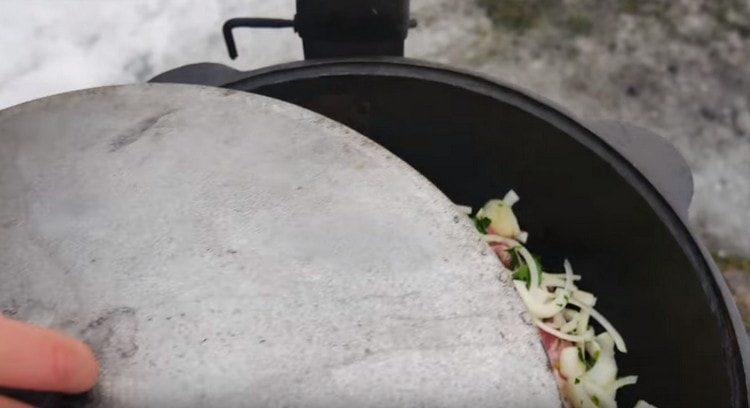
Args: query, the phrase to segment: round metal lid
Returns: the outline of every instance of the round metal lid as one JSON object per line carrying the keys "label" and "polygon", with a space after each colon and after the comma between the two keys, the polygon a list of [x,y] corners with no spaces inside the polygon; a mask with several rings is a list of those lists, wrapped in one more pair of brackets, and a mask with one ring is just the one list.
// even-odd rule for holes
{"label": "round metal lid", "polygon": [[433,185],[389,152],[344,126],[288,103],[245,93],[186,85],[136,85],[88,90],[49,97],[0,112],[0,307],[12,317],[60,329],[91,344],[101,362],[102,374],[89,405],[113,407],[168,406],[559,406],[557,389],[535,329],[524,321],[524,308],[496,261],[472,226]]}

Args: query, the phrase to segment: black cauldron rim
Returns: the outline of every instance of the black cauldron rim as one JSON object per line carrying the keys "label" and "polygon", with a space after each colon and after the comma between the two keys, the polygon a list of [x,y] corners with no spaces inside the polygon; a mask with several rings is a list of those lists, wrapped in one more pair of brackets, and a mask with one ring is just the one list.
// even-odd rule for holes
{"label": "black cauldron rim", "polygon": [[566,109],[541,96],[522,88],[482,74],[437,63],[410,58],[386,56],[313,59],[278,64],[243,72],[220,64],[208,63],[191,64],[160,74],[149,82],[182,83],[208,85],[250,92],[268,85],[318,77],[350,75],[355,76],[376,76],[410,78],[447,84],[496,99],[501,95],[506,102],[510,101],[516,106],[559,129],[584,146],[615,169],[620,176],[643,197],[658,217],[669,229],[692,264],[699,270],[708,271],[701,283],[705,292],[714,294],[710,304],[715,314],[729,320],[720,323],[730,335],[725,338],[723,347],[727,356],[739,355],[742,359],[727,359],[736,365],[732,371],[743,377],[734,379],[740,393],[739,399],[743,406],[750,406],[750,345],[741,316],[727,285],[707,249],[689,225],[687,212],[692,194],[692,175],[684,163],[670,163],[685,168],[682,177],[687,177],[690,181],[677,191],[665,191],[665,186],[676,180],[667,180],[658,187],[649,180],[664,178],[664,174],[647,174],[633,162],[633,152],[622,152],[602,132],[603,127],[579,119]]}

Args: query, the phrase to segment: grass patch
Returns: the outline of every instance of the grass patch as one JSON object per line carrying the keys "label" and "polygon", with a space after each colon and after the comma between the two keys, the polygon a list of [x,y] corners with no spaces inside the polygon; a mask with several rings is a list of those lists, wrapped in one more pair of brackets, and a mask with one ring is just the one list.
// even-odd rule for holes
{"label": "grass patch", "polygon": [[727,255],[721,256],[717,253],[713,253],[712,255],[718,267],[723,271],[732,270],[736,270],[744,272],[750,273],[750,259],[738,256],[732,255]]}
{"label": "grass patch", "polygon": [[563,5],[561,2],[552,0],[476,0],[478,5],[484,10],[495,26],[520,34],[533,29],[538,29],[546,26],[554,28],[569,36],[589,35],[594,27],[594,15],[596,7],[592,6],[591,0],[581,0]]}
{"label": "grass patch", "polygon": [[545,4],[549,1],[539,0],[477,0],[480,7],[484,9],[489,17],[495,25],[519,32],[523,32],[535,26],[538,22],[542,14]]}

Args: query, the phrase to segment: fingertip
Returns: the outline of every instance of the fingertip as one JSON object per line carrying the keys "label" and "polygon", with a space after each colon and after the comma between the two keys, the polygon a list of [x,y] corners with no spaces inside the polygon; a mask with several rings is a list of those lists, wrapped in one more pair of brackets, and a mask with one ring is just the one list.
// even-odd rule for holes
{"label": "fingertip", "polygon": [[80,342],[79,341],[81,361],[82,363],[80,367],[80,376],[78,384],[80,385],[80,392],[86,391],[92,388],[97,382],[99,374],[99,365],[93,352],[87,344]]}
{"label": "fingertip", "polygon": [[60,391],[68,393],[82,393],[92,388],[97,381],[99,370],[98,364],[91,349],[85,344],[77,340],[70,338],[65,338],[65,340],[58,343],[53,349],[52,376],[57,380],[53,381],[58,384]]}
{"label": "fingertip", "polygon": [[89,390],[97,380],[99,368],[92,350],[82,342],[58,332],[37,326],[9,319],[0,318],[0,387],[70,393],[79,393]]}

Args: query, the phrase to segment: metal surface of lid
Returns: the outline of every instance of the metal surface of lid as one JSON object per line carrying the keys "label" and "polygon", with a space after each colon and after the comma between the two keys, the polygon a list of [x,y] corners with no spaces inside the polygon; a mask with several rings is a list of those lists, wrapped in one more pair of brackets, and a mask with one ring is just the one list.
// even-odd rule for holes
{"label": "metal surface of lid", "polygon": [[74,92],[38,100],[0,112],[0,306],[12,317],[60,329],[91,344],[102,364],[102,375],[88,405],[115,407],[160,406],[560,406],[557,390],[535,328],[524,321],[524,308],[496,260],[468,220],[432,184],[385,149],[340,124],[288,103],[246,93],[186,85],[131,85]]}

